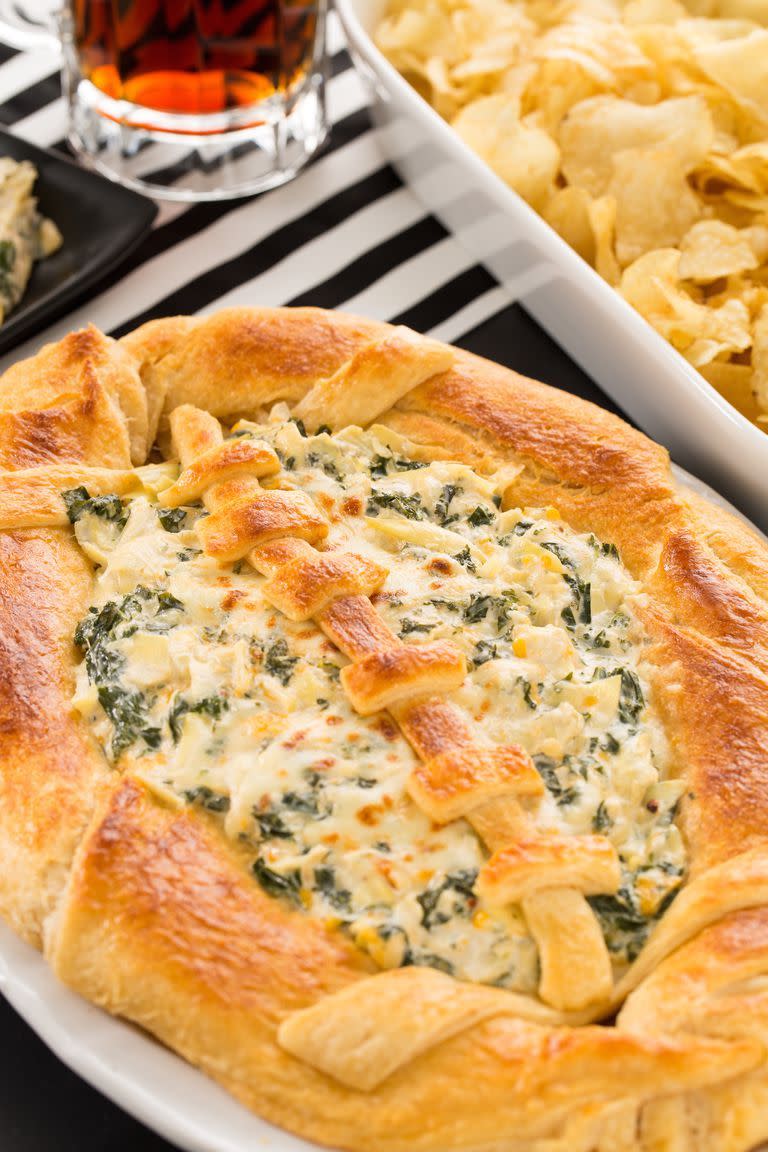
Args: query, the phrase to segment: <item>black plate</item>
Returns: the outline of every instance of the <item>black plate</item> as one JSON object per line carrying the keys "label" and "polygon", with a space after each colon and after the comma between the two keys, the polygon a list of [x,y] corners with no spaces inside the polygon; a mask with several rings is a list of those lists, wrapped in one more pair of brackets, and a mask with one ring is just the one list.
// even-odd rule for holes
{"label": "black plate", "polygon": [[38,177],[34,190],[42,213],[55,221],[63,236],[62,247],[51,256],[35,264],[25,295],[0,328],[0,353],[6,352],[25,338],[40,330],[68,309],[121,261],[149,230],[158,210],[152,201],[86,169],[52,151],[39,148],[0,129],[0,156],[8,156],[17,161],[29,160],[36,166]]}

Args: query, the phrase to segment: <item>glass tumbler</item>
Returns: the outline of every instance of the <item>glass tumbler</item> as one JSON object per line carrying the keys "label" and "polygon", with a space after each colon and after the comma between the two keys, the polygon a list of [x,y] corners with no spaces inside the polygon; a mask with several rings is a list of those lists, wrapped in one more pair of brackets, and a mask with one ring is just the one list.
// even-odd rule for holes
{"label": "glass tumbler", "polygon": [[[53,14],[63,52],[63,85],[69,113],[68,139],[76,151],[90,166],[121,183],[157,197],[186,201],[239,197],[274,187],[293,177],[321,145],[328,131],[325,101],[326,58],[325,39],[326,0],[67,0],[66,6]],[[0,3],[0,37],[23,47],[37,41],[40,35],[29,25],[19,30],[19,5]]]}

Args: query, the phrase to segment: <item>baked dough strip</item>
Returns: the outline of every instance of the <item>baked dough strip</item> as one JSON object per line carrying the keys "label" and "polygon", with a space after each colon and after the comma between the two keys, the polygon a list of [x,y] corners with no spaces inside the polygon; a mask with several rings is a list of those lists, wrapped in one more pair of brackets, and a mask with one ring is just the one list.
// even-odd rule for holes
{"label": "baked dough strip", "polygon": [[[611,962],[600,926],[584,895],[616,892],[620,882],[618,858],[611,842],[605,837],[555,837],[543,840],[518,798],[541,796],[543,788],[531,761],[521,749],[481,745],[457,710],[437,694],[460,687],[467,671],[463,655],[449,641],[404,645],[381,619],[368,597],[386,578],[387,571],[358,557],[345,558],[325,592],[336,597],[323,604],[315,576],[342,559],[315,549],[328,535],[328,525],[309,496],[294,489],[263,488],[258,477],[276,477],[280,467],[277,457],[265,444],[249,442],[249,452],[224,439],[220,423],[205,411],[184,404],[171,413],[171,431],[183,470],[176,484],[161,495],[160,503],[169,507],[200,494],[210,515],[199,521],[197,529],[206,554],[227,563],[245,558],[268,579],[262,592],[279,608],[290,607],[294,619],[313,619],[352,664],[342,669],[341,680],[354,709],[366,716],[386,707],[424,762],[414,773],[410,794],[427,815],[438,821],[465,817],[494,854],[479,876],[478,888],[498,903],[519,901],[539,950],[541,973],[539,995],[544,1002],[565,1013],[602,1005],[610,999],[613,983]],[[316,590],[302,600],[302,574]]]}

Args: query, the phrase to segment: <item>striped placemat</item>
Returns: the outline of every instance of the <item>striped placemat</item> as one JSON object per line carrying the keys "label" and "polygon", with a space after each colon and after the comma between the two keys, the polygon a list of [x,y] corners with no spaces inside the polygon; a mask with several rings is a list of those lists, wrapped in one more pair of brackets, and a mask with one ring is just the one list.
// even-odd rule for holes
{"label": "striped placemat", "polygon": [[[1,359],[0,369],[88,321],[118,337],[145,321],[168,314],[204,314],[231,305],[309,305],[343,309],[412,327],[446,341],[457,343],[610,406],[610,402],[512,300],[511,295],[425,209],[382,156],[368,110],[366,90],[351,64],[338,17],[330,12],[328,39],[332,66],[327,98],[334,130],[322,153],[292,183],[254,198],[190,205],[163,202],[151,234],[102,284],[98,293]],[[60,89],[58,53],[48,49],[25,54],[0,45],[0,124],[33,143],[65,152],[66,113]],[[149,145],[134,158],[135,171],[169,184],[184,184],[184,173],[167,166],[161,145]]]}

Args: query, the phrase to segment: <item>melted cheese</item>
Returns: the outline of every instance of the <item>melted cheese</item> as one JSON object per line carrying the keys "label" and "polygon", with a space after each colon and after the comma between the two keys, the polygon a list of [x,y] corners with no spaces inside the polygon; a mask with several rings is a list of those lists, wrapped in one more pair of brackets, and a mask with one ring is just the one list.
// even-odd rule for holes
{"label": "melted cheese", "polygon": [[[415,756],[386,714],[362,720],[349,708],[338,680],[343,658],[313,623],[292,624],[262,598],[263,579],[245,564],[221,567],[201,554],[194,528],[199,506],[167,532],[150,492],[128,502],[129,516],[122,532],[87,515],[77,526],[78,540],[100,567],[94,605],[76,637],[84,651],[75,702],[118,767],[130,767],[168,800],[201,805],[219,816],[227,834],[253,846],[255,876],[270,894],[342,928],[383,966],[430,964],[463,978],[533,992],[537,979],[537,952],[518,909],[485,907],[473,889],[487,852],[465,821],[435,828],[405,792]],[[272,483],[304,490],[318,503],[332,524],[327,547],[366,554],[389,569],[389,578],[373,601],[389,626],[411,644],[448,636],[465,651],[471,672],[451,700],[491,741],[520,743],[532,754],[548,788],[533,817],[542,827],[572,834],[598,831],[614,840],[625,879],[620,894],[593,900],[618,965],[641,948],[651,920],[679,883],[685,867],[682,840],[672,818],[682,787],[664,776],[668,757],[662,730],[649,709],[642,661],[645,638],[634,612],[640,593],[613,548],[569,529],[553,510],[498,510],[502,478],[482,478],[461,464],[410,459],[398,438],[382,429],[307,437],[279,415],[268,426],[241,424],[235,432],[268,440],[284,465]]]}

